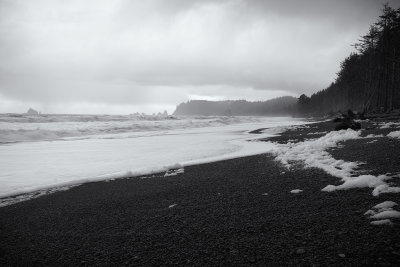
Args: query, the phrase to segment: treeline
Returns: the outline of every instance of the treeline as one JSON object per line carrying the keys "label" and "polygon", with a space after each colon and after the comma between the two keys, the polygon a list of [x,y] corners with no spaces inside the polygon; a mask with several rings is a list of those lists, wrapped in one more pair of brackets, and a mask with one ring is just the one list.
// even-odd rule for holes
{"label": "treeline", "polygon": [[272,116],[289,115],[293,114],[296,110],[297,98],[286,96],[265,101],[251,102],[244,100],[213,101],[199,100],[194,100],[179,104],[175,110],[174,115],[197,115],[208,116],[212,115],[223,116],[261,116],[265,115]]}
{"label": "treeline", "polygon": [[358,52],[350,54],[341,64],[336,80],[327,88],[314,94],[310,98],[305,95],[301,95],[298,101],[298,112],[303,115],[321,115],[339,111],[344,111],[351,109],[360,112],[385,112],[400,108],[400,9],[394,9],[386,4],[382,10],[382,14],[376,23],[371,26],[369,32],[364,36],[354,45]]}

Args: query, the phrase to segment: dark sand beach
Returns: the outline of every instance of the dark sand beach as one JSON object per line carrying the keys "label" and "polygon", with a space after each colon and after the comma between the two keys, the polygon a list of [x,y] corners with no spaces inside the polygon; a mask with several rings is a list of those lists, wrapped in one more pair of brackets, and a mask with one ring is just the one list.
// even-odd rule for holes
{"label": "dark sand beach", "polygon": [[[0,208],[0,266],[36,266],[51,265],[70,266],[81,265],[152,266],[182,265],[195,266],[328,266],[364,266],[369,265],[400,266],[400,220],[393,219],[393,225],[371,225],[371,220],[363,214],[373,206],[386,200],[400,202],[400,194],[382,194],[378,197],[371,196],[372,188],[353,189],[344,191],[324,192],[320,190],[329,184],[340,185],[340,180],[319,169],[297,167],[289,170],[274,160],[273,155],[265,154],[207,164],[185,167],[184,173],[167,177],[163,174],[104,182],[89,183],[61,192]],[[360,139],[343,142],[340,147],[329,151],[336,159],[366,162],[360,168],[371,174],[400,173],[400,140],[384,137],[371,144],[371,139]],[[290,140],[301,141],[307,138],[317,138],[324,134],[311,134],[334,129],[332,123],[317,123],[308,128],[291,130],[268,140],[284,143]],[[363,136],[370,134],[387,134],[395,128],[380,129],[371,123],[363,123]],[[289,193],[294,189],[302,189],[303,193],[295,194]],[[391,182],[399,185],[400,178]]]}

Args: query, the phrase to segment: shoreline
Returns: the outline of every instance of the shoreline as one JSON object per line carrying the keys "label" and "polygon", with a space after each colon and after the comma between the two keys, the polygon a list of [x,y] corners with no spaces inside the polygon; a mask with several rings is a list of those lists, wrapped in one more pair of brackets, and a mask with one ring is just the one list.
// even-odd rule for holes
{"label": "shoreline", "polygon": [[[247,131],[248,127],[258,127],[254,125],[248,125],[243,122],[237,125],[242,126],[241,132],[243,136],[234,137],[234,130],[230,131],[232,136],[231,140],[215,141],[214,142],[216,148],[225,143],[225,150],[229,147],[230,150],[224,151],[220,151],[219,154],[215,154],[216,150],[211,153],[209,149],[202,149],[202,152],[192,158],[187,156],[179,157],[182,160],[170,159],[166,160],[161,158],[161,162],[152,160],[152,165],[147,163],[143,164],[140,160],[144,158],[152,159],[154,155],[148,155],[147,151],[145,156],[132,154],[119,156],[120,160],[132,157],[136,160],[130,163],[137,167],[132,169],[130,165],[126,164],[116,169],[110,170],[106,169],[93,175],[89,172],[84,174],[77,172],[68,172],[68,167],[73,170],[79,162],[75,162],[70,166],[61,163],[68,161],[68,157],[61,157],[60,166],[56,165],[60,162],[53,160],[53,164],[67,172],[65,180],[62,175],[58,175],[59,171],[51,173],[43,172],[40,179],[46,178],[44,183],[28,183],[25,187],[16,189],[10,186],[6,187],[8,191],[3,188],[0,193],[0,207],[5,206],[37,196],[41,196],[45,194],[65,190],[69,187],[73,187],[90,182],[96,182],[108,180],[121,179],[156,174],[183,167],[208,163],[261,154],[267,153],[271,150],[271,146],[265,143],[255,144],[249,140],[256,141],[262,137]],[[274,126],[269,128],[276,129],[271,135],[279,134],[288,128],[297,126],[297,124],[290,125],[285,123],[281,126]],[[68,153],[74,153],[79,157],[81,147],[78,147],[78,154],[75,150],[70,150],[63,144],[63,140],[54,140],[48,142],[61,142],[62,148],[68,150]],[[9,176],[17,180],[25,174],[21,172],[19,176]],[[18,172],[20,168],[12,170],[5,170],[6,173]],[[160,139],[153,142],[168,143],[168,140]],[[32,143],[28,141],[28,151],[36,149],[30,147]],[[28,159],[35,157],[35,155],[30,154],[24,157]],[[200,144],[207,147],[207,142],[200,140]],[[52,166],[42,167],[41,162],[37,162],[41,168],[51,168]],[[301,121],[299,125],[304,125],[310,122],[306,121]],[[179,155],[181,152],[188,154],[184,149],[175,154]],[[133,144],[125,144],[125,140],[121,140],[125,147]],[[189,148],[196,149],[193,145],[189,143]],[[103,151],[99,154],[107,154],[108,151]],[[175,150],[174,147],[170,147],[170,151]],[[52,161],[48,157],[44,161]],[[92,145],[87,148],[94,150]],[[162,138],[168,135],[160,134]],[[227,127],[238,126],[234,124]],[[264,134],[264,136],[270,136],[271,134]],[[175,129],[179,132],[183,129]],[[32,171],[38,171],[31,167]],[[117,154],[118,150],[112,151]],[[174,157],[170,152],[168,155]],[[197,136],[202,135],[201,131]],[[96,147],[102,146],[99,143]],[[153,144],[146,144],[151,147]],[[159,149],[156,146],[152,149]],[[99,156],[95,160],[99,161]],[[196,127],[189,131],[197,129]],[[180,143],[174,145],[180,146]],[[105,165],[109,162],[103,162]],[[25,156],[20,154],[19,157]]]}
{"label": "shoreline", "polygon": [[[184,173],[166,177],[161,173],[147,179],[139,177],[109,181],[87,183],[63,192],[58,192],[27,201],[0,208],[0,237],[4,244],[0,251],[0,263],[5,266],[20,264],[40,265],[49,264],[93,265],[97,264],[138,265],[217,265],[221,264],[250,265],[395,265],[400,263],[400,241],[399,220],[393,219],[393,225],[371,225],[370,219],[363,214],[373,206],[386,200],[400,202],[400,194],[383,194],[377,197],[372,196],[370,188],[364,188],[326,192],[320,191],[328,184],[341,184],[340,180],[319,169],[298,167],[288,170],[268,154],[257,155],[185,167]],[[378,138],[377,142],[366,144],[372,140],[360,139],[345,141],[343,146],[328,151],[336,158],[351,161],[357,160],[367,162],[359,168],[374,174],[400,172],[399,139]],[[331,127],[330,123],[322,122],[302,130],[290,130],[267,140],[283,143],[293,140],[299,141],[319,137],[315,132],[322,132]],[[394,129],[367,129],[365,135],[389,132]],[[297,194],[289,193],[296,188],[304,191]]]}

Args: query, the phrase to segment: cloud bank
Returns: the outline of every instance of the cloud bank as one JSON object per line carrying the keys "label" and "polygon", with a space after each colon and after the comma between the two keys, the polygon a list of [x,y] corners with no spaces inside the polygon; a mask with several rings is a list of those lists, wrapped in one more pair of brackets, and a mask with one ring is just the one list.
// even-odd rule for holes
{"label": "cloud bank", "polygon": [[118,1],[94,0],[83,1],[39,0],[30,1],[14,0],[0,0],[0,112],[23,112],[32,104],[44,112],[67,113],[129,113],[137,111],[154,112],[167,109],[171,112],[177,103],[191,99],[235,99],[264,100],[283,95],[297,96],[301,93],[311,93],[328,86],[335,77],[340,61],[353,50],[351,46],[378,16],[383,2],[374,0],[332,1],[325,0],[313,1],[212,0],[200,1],[174,0]]}

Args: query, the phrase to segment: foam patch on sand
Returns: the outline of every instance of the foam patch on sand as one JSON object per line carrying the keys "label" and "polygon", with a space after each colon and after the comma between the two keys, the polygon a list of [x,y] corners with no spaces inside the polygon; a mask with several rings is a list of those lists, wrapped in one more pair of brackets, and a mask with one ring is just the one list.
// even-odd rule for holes
{"label": "foam patch on sand", "polygon": [[364,215],[369,216],[369,218],[373,220],[370,224],[377,225],[391,225],[392,223],[391,219],[396,218],[400,218],[400,212],[396,210],[392,209],[399,204],[395,203],[397,202],[389,201],[385,201],[381,203],[374,206],[372,209],[367,211]]}
{"label": "foam patch on sand", "polygon": [[396,138],[400,139],[400,131],[392,131],[394,132],[390,132],[387,136],[389,137]]}
{"label": "foam patch on sand", "polygon": [[365,138],[378,138],[383,137],[385,136],[381,134],[377,135],[373,134],[368,134],[370,135],[365,136]]}
{"label": "foam patch on sand", "polygon": [[355,188],[362,188],[366,187],[373,188],[372,195],[377,196],[383,193],[395,193],[400,192],[400,187],[392,187],[386,182],[392,178],[386,175],[357,175],[357,167],[363,163],[359,162],[349,162],[333,158],[326,150],[331,148],[338,147],[338,144],[348,140],[361,139],[361,132],[348,129],[349,130],[333,131],[317,139],[304,141],[296,143],[278,144],[274,152],[276,156],[276,160],[280,161],[283,165],[290,169],[293,164],[300,162],[304,163],[304,166],[310,168],[319,168],[331,175],[340,178],[343,183],[340,185],[328,185],[321,191],[331,192],[337,190],[345,190]]}
{"label": "foam patch on sand", "polygon": [[[181,168],[177,168],[171,169],[167,171],[166,172],[164,175],[164,177],[175,176],[179,174],[180,174],[184,173],[184,169],[182,166]],[[180,163],[179,165],[181,166]]]}
{"label": "foam patch on sand", "polygon": [[291,190],[290,193],[297,194],[303,192],[303,190],[299,189],[293,189],[295,190]]}
{"label": "foam patch on sand", "polygon": [[4,198],[0,198],[0,207],[2,207],[18,203],[24,201],[40,197],[45,195],[50,194],[61,191],[65,191],[77,186],[81,185],[79,184],[74,184],[76,185],[63,186],[40,190],[33,192],[30,193],[17,195]]}
{"label": "foam patch on sand", "polygon": [[387,129],[393,127],[399,127],[400,125],[400,123],[392,122],[385,122],[377,124],[380,126],[380,129]]}
{"label": "foam patch on sand", "polygon": [[387,219],[383,219],[385,220],[380,220],[372,221],[371,224],[374,225],[392,225],[392,224],[391,220]]}
{"label": "foam patch on sand", "polygon": [[315,135],[326,134],[327,132],[328,131],[325,131],[321,132],[313,132],[306,134],[309,135]]}

